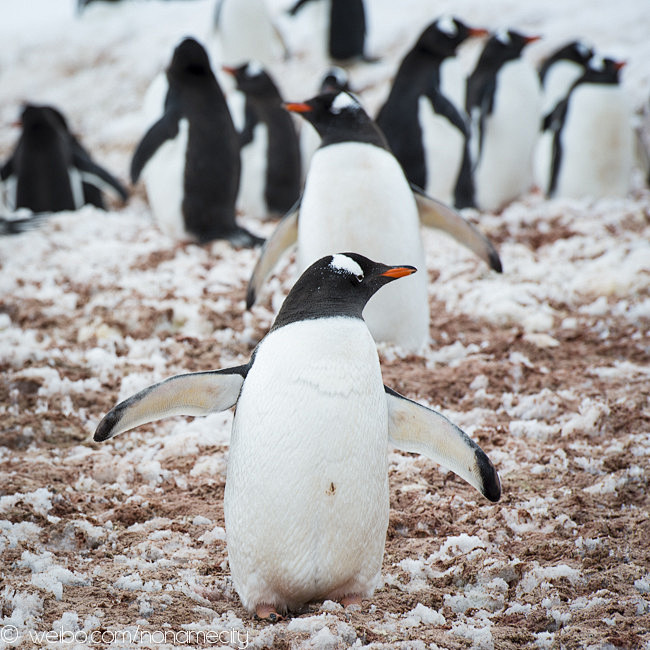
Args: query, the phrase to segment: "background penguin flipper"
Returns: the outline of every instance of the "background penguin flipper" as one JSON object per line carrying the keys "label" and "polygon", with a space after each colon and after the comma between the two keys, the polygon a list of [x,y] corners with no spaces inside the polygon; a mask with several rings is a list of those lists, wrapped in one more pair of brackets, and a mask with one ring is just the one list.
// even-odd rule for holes
{"label": "background penguin flipper", "polygon": [[254,304],[260,291],[261,286],[273,269],[283,253],[297,242],[298,234],[298,220],[300,205],[299,200],[280,222],[273,233],[267,240],[263,247],[248,284],[246,305],[248,310]]}
{"label": "background penguin flipper", "polygon": [[492,244],[479,230],[460,215],[457,211],[425,194],[418,187],[412,186],[421,222],[424,225],[441,230],[447,233],[460,243],[471,250],[495,271],[502,272],[502,265],[498,253]]}
{"label": "background penguin flipper", "polygon": [[104,441],[118,434],[143,424],[171,416],[180,415],[199,416],[225,410],[235,404],[248,369],[248,365],[217,371],[199,372],[175,376],[144,389],[116,406],[102,419],[95,432],[93,440],[97,442]]}
{"label": "background penguin flipper", "polygon": [[464,432],[441,414],[408,399],[385,386],[388,407],[389,423],[389,441],[398,449],[427,456],[455,473],[481,492],[488,499],[494,502],[499,501],[501,494],[501,487],[497,471],[483,450]]}
{"label": "background penguin flipper", "polygon": [[122,201],[126,201],[128,197],[128,192],[121,182],[105,169],[96,163],[88,157],[78,156],[76,152],[73,158],[74,165],[81,173],[83,183],[96,187],[100,190],[116,194]]}
{"label": "background penguin flipper", "polygon": [[137,147],[132,159],[130,172],[132,182],[136,184],[144,167],[160,146],[167,140],[172,140],[177,136],[179,131],[178,116],[171,113],[165,113],[145,134]]}

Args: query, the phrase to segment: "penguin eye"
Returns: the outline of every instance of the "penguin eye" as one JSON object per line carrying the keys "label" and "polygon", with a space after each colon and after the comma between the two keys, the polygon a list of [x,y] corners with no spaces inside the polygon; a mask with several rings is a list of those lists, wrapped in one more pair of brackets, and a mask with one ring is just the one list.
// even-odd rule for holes
{"label": "penguin eye", "polygon": [[364,277],[363,275],[360,274],[353,276],[355,284],[359,284],[363,281]]}

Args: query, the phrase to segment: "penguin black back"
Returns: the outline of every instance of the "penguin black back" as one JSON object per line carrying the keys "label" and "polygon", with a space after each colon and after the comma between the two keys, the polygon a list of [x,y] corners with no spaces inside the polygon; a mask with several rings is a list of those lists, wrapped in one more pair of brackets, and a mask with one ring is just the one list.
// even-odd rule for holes
{"label": "penguin black back", "polygon": [[365,10],[363,0],[331,0],[330,17],[329,50],[331,58],[339,60],[344,60],[363,57],[365,44],[366,26]]}
{"label": "penguin black back", "polygon": [[575,40],[559,48],[546,58],[539,69],[539,75],[541,83],[544,84],[545,80],[550,69],[553,65],[560,61],[569,61],[581,65],[586,65],[593,55],[593,49],[586,45],[581,41]]}
{"label": "penguin black back", "polygon": [[382,286],[395,279],[414,273],[416,269],[411,266],[392,267],[369,259],[357,253],[342,253],[321,258],[312,264],[300,277],[285,300],[272,327],[271,331],[293,322],[321,318],[341,316],[361,319],[363,310],[368,301]]}
{"label": "penguin black back", "polygon": [[292,118],[283,107],[282,98],[278,89],[270,75],[257,63],[253,62],[235,68],[223,68],[233,75],[237,83],[238,89],[246,96],[246,123],[242,133],[241,146],[247,145],[252,139],[255,126],[259,121],[266,126],[268,137],[266,157],[267,158],[264,196],[266,205],[269,212],[282,215],[292,207],[300,196],[301,184],[301,155],[298,135]]}

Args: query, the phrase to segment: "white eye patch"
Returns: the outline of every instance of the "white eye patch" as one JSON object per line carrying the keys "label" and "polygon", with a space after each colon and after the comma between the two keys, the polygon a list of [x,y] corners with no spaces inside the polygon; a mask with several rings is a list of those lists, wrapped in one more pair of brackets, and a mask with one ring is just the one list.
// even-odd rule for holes
{"label": "white eye patch", "polygon": [[455,37],[458,33],[458,29],[456,24],[451,16],[445,15],[438,19],[437,23],[436,23],[439,30],[444,33],[451,37]]}
{"label": "white eye patch", "polygon": [[499,41],[505,45],[509,45],[511,43],[511,39],[509,34],[507,30],[503,29],[499,29],[495,34],[495,36]]}
{"label": "white eye patch", "polygon": [[349,94],[345,93],[339,93],[334,100],[331,105],[330,110],[333,114],[338,114],[344,110],[344,109],[349,108],[356,110],[360,108],[358,103]]}
{"label": "white eye patch", "polygon": [[357,262],[345,255],[341,254],[335,254],[332,259],[329,266],[336,272],[348,273],[357,277],[363,278],[363,271]]}
{"label": "white eye patch", "polygon": [[263,68],[261,64],[257,61],[253,60],[248,63],[246,68],[246,72],[247,76],[251,77],[255,77],[259,75],[263,72]]}

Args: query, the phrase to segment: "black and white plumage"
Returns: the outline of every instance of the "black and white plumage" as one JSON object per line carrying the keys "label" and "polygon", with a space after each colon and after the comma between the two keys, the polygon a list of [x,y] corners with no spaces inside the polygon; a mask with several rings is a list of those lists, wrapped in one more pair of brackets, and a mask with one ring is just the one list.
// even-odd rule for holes
{"label": "black and white plumage", "polygon": [[[366,59],[365,50],[365,43],[367,27],[364,0],[319,0],[319,2],[328,4],[329,13],[326,22],[327,32],[326,38],[327,46],[327,53],[331,59],[341,61],[360,59]],[[298,0],[288,11],[293,16],[312,0]]]}
{"label": "black and white plumage", "polygon": [[245,124],[239,140],[242,148],[242,184],[240,195],[244,202],[257,204],[256,197],[250,197],[248,187],[257,185],[263,180],[259,193],[263,199],[266,215],[272,217],[283,216],[296,202],[300,196],[302,180],[301,153],[298,135],[292,116],[284,109],[281,95],[269,73],[257,62],[250,62],[236,68],[226,67],[222,68],[236,79],[237,88],[246,97]]}
{"label": "black and white plumage", "polygon": [[549,137],[546,149],[538,151],[538,164],[547,170],[547,183],[541,187],[549,195],[575,198],[588,197],[625,196],[630,188],[635,151],[635,140],[629,103],[620,83],[619,75],[624,63],[595,55],[590,61],[585,72],[573,85],[565,99],[560,102],[546,120]]}
{"label": "black and white plumage", "polygon": [[513,30],[500,30],[488,39],[467,82],[466,109],[472,123],[472,151],[474,163],[474,183],[477,208],[484,210],[498,210],[528,190],[532,183],[532,161],[541,121],[541,89],[538,75],[533,67],[522,55],[524,47],[540,38],[536,36],[527,36]]}
{"label": "black and white plumage", "polygon": [[500,500],[500,477],[487,456],[464,432],[439,413],[407,399],[383,384],[377,351],[361,315],[367,301],[386,284],[416,272],[411,266],[387,266],[354,253],[329,255],[311,265],[294,285],[270,330],[245,365],[217,371],[179,375],[144,390],[116,406],[99,422],[94,441],[102,441],[147,422],[173,415],[204,415],[236,406],[231,437],[224,502],[225,525],[230,568],[235,588],[247,610],[272,620],[311,601],[329,599],[349,603],[371,596],[379,582],[389,513],[388,443],[402,450],[424,454],[457,473],[492,502]]}
{"label": "black and white plumage", "polygon": [[447,61],[454,58],[457,48],[469,37],[487,35],[487,30],[471,28],[456,18],[441,17],[426,28],[402,61],[396,74],[388,97],[376,116],[376,122],[386,137],[391,149],[402,166],[409,181],[422,188],[433,197],[460,207],[473,207],[474,199],[469,142],[470,138],[469,122],[463,106],[459,106],[446,93],[442,83],[443,67]]}
{"label": "black and white plumage", "polygon": [[239,137],[236,131],[223,93],[210,66],[208,56],[202,45],[194,39],[186,38],[175,48],[172,60],[166,72],[168,86],[163,116],[151,126],[138,145],[131,161],[131,179],[135,184],[142,175],[153,214],[162,229],[175,238],[204,242],[216,239],[226,239],[236,246],[253,246],[263,241],[238,225],[235,219],[235,209],[240,179]]}
{"label": "black and white plumage", "polygon": [[[420,232],[420,222],[444,230],[473,251],[495,270],[502,270],[498,255],[488,240],[454,210],[411,187],[394,155],[390,152],[383,135],[355,97],[345,92],[321,94],[305,102],[286,104],[288,110],[301,114],[321,135],[321,145],[312,158],[300,204],[282,220],[265,246],[251,278],[247,299],[248,307],[254,303],[265,278],[272,270],[284,250],[297,242],[297,265],[301,272],[315,260],[338,250],[352,249],[371,257],[391,260],[408,258],[424,269],[424,252]],[[369,301],[364,314],[370,330],[377,341],[391,342],[409,350],[417,350],[428,340],[429,314],[426,274],[419,274],[404,281],[400,287],[390,286]]]}
{"label": "black and white plumage", "polygon": [[27,104],[23,107],[20,122],[22,129],[21,135],[13,152],[0,171],[0,176],[5,187],[5,204],[10,211],[26,208],[35,213],[45,213],[79,209],[87,203],[105,210],[103,193],[107,191],[124,201],[128,196],[126,189],[113,175],[93,161],[89,152],[71,132],[66,119],[59,110],[51,106]]}

